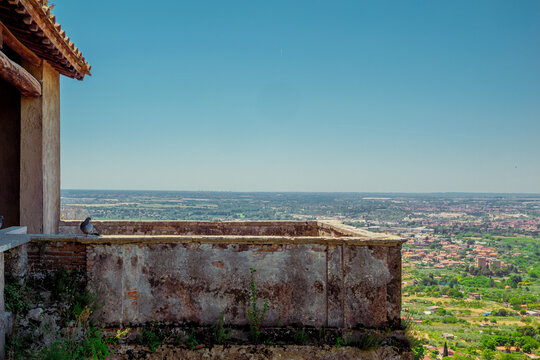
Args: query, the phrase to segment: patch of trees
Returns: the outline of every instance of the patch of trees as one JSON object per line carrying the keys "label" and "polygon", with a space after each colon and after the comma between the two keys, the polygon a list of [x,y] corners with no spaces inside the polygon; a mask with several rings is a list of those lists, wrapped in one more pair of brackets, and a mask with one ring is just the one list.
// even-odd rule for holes
{"label": "patch of trees", "polygon": [[526,326],[522,327],[519,327],[511,333],[505,333],[499,332],[493,335],[484,335],[481,340],[483,347],[486,349],[494,350],[496,346],[503,346],[507,348],[514,346],[526,353],[530,353],[540,347],[540,343],[538,340],[538,331],[531,326]]}
{"label": "patch of trees", "polygon": [[515,316],[519,315],[517,313],[507,309],[501,308],[502,309],[498,309],[494,310],[491,312],[492,316],[498,316],[502,317],[511,316]]}

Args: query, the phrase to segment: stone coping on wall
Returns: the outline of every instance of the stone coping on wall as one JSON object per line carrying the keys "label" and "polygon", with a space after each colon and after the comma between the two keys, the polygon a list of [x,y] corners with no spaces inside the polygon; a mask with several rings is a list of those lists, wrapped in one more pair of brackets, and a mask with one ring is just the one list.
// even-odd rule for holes
{"label": "stone coping on wall", "polygon": [[[176,221],[92,221],[98,229],[103,228],[108,234],[100,236],[83,236],[78,229],[80,220],[70,220],[60,222],[61,235],[35,235],[31,238],[35,241],[72,241],[91,244],[113,243],[117,244],[130,243],[161,243],[166,242],[181,243],[268,244],[331,244],[397,246],[407,241],[397,236],[381,233],[375,233],[345,225],[341,222],[328,220],[320,221]],[[152,234],[154,229],[167,229],[168,234]],[[216,234],[221,228],[226,231],[235,230],[230,234]],[[144,227],[146,233],[137,230],[130,234],[128,229],[136,229]],[[286,234],[289,230],[299,235]],[[302,229],[306,229],[307,234],[301,233]],[[278,235],[273,235],[277,228]],[[174,233],[176,228],[180,233]],[[116,230],[119,233],[110,233]],[[207,228],[209,233],[204,233]],[[203,234],[192,234],[198,232]]]}
{"label": "stone coping on wall", "polygon": [[322,229],[328,229],[338,233],[342,236],[347,236],[361,238],[368,240],[388,240],[393,241],[398,240],[402,243],[406,242],[406,240],[398,236],[386,233],[376,233],[372,232],[352,226],[343,224],[343,222],[335,220],[318,220],[317,223],[318,227]]}
{"label": "stone coping on wall", "polygon": [[270,236],[247,236],[231,235],[215,236],[193,235],[115,235],[95,236],[73,235],[48,235],[32,234],[30,237],[31,241],[40,242],[74,242],[86,244],[141,244],[164,243],[192,243],[235,244],[252,244],[256,245],[269,244],[304,244],[337,245],[396,246],[403,244],[407,240],[399,238],[392,238],[368,239],[357,237],[328,238],[324,237],[292,237]]}
{"label": "stone coping on wall", "polygon": [[11,227],[3,229],[0,229],[0,253],[4,252],[17,247],[25,244],[30,241],[30,236],[26,235],[27,229],[25,226],[18,226],[16,227]]}

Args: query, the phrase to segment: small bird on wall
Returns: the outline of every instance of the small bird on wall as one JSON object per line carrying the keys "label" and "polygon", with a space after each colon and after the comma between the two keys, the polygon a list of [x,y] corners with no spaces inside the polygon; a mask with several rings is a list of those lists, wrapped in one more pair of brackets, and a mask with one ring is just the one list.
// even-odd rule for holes
{"label": "small bird on wall", "polygon": [[88,217],[80,224],[80,228],[83,233],[87,235],[100,235],[92,224],[90,223],[91,219],[92,218]]}

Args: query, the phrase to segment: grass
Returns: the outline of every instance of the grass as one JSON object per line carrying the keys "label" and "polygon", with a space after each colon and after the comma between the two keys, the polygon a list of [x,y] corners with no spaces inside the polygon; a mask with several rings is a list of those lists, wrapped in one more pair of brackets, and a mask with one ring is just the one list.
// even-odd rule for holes
{"label": "grass", "polygon": [[196,329],[192,328],[190,333],[185,343],[187,345],[189,349],[193,349],[192,350],[196,348],[198,344],[198,341],[195,330]]}
{"label": "grass", "polygon": [[79,271],[68,271],[62,268],[44,281],[44,287],[51,289],[51,298],[56,301],[66,304],[66,306],[61,308],[61,315],[65,323],[75,320],[88,307],[92,313],[98,308],[97,301],[98,296],[87,289],[84,277]]}
{"label": "grass", "polygon": [[361,350],[371,350],[380,347],[381,343],[381,338],[377,334],[371,333],[365,333],[348,342],[348,345],[355,347]]}
{"label": "grass", "polygon": [[27,313],[30,309],[31,304],[30,302],[31,294],[31,290],[18,278],[8,273],[5,276],[5,286],[4,290],[5,310],[19,315],[23,315]]}
{"label": "grass", "polygon": [[78,316],[71,331],[66,332],[63,336],[57,333],[57,338],[53,341],[51,345],[43,347],[39,350],[31,350],[30,346],[34,341],[33,334],[29,333],[23,336],[8,337],[6,345],[6,352],[9,359],[19,360],[20,359],[31,360],[35,359],[46,360],[72,360],[89,359],[102,360],[107,358],[112,352],[110,346],[118,343],[118,340],[124,336],[129,330],[119,331],[114,335],[109,335],[93,325],[89,319],[91,314],[90,308],[86,307]]}
{"label": "grass", "polygon": [[250,294],[248,297],[248,302],[250,306],[247,311],[248,319],[249,320],[250,334],[251,339],[256,343],[258,343],[260,335],[260,329],[265,317],[266,313],[268,309],[268,300],[265,299],[263,309],[260,309],[258,305],[258,297],[254,279],[254,274],[256,270],[250,267]]}
{"label": "grass", "polygon": [[154,352],[162,345],[164,338],[160,332],[149,329],[143,328],[138,336],[137,335],[136,341],[138,344],[145,345],[149,348],[150,352]]}
{"label": "grass", "polygon": [[224,327],[224,325],[225,317],[224,312],[222,312],[218,321],[214,327],[213,328],[213,339],[216,344],[222,344],[231,337],[231,330],[227,328]]}
{"label": "grass", "polygon": [[306,333],[304,328],[301,329],[296,331],[296,332],[294,335],[294,342],[299,345],[303,345],[307,343],[310,340],[308,335]]}

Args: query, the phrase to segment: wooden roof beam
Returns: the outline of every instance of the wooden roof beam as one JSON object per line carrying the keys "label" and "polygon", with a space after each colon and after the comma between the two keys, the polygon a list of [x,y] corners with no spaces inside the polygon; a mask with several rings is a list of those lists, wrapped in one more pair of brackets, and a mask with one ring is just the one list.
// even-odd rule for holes
{"label": "wooden roof beam", "polygon": [[26,11],[24,7],[19,5],[19,6],[16,7],[15,10],[16,13],[24,15],[26,14]]}
{"label": "wooden roof beam", "polygon": [[17,39],[9,30],[5,25],[0,22],[0,31],[3,36],[3,42],[10,48],[20,56],[27,61],[32,64],[37,66],[40,65],[42,60],[33,52],[20,42]]}
{"label": "wooden roof beam", "polygon": [[0,77],[13,85],[23,96],[32,97],[37,97],[41,96],[41,83],[23,68],[11,60],[0,50]]}

